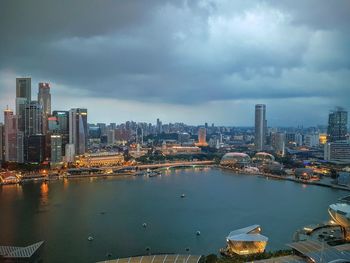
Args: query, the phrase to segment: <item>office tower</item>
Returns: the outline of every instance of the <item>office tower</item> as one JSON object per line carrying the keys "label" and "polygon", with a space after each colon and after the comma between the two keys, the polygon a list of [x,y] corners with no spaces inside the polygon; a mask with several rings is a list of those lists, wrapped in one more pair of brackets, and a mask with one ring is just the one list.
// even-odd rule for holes
{"label": "office tower", "polygon": [[277,132],[271,134],[271,144],[276,154],[281,155],[279,156],[284,156],[285,154],[285,145],[286,137],[285,133]]}
{"label": "office tower", "polygon": [[329,142],[324,145],[324,159],[328,161],[339,163],[350,163],[350,143],[347,141],[343,140],[339,140],[334,142]]}
{"label": "office tower", "polygon": [[99,126],[100,132],[100,136],[107,136],[107,125],[104,123],[97,123],[98,128]]}
{"label": "office tower", "polygon": [[32,102],[28,102],[25,104],[24,113],[24,124],[23,145],[23,152],[24,152],[23,156],[24,162],[29,162],[29,147],[28,149],[29,144],[28,141],[30,136],[35,135],[41,135],[42,133],[42,106],[36,101],[30,101]]}
{"label": "office tower", "polygon": [[162,127],[162,122],[158,119],[160,118],[157,118],[156,129],[157,134],[161,134],[163,132]]}
{"label": "office tower", "polygon": [[47,132],[48,126],[47,128],[48,123],[46,122],[48,122],[47,118],[51,115],[51,103],[50,84],[48,83],[39,83],[38,101],[39,103],[42,107],[42,130],[43,134],[46,134]]}
{"label": "office tower", "polygon": [[198,141],[197,146],[206,146],[208,145],[206,141],[206,128],[204,127],[200,127],[198,130]]}
{"label": "office tower", "polygon": [[115,143],[115,130],[113,129],[109,130],[108,129],[107,138],[107,144],[112,145]]}
{"label": "office tower", "polygon": [[5,156],[5,161],[9,161],[16,162],[17,160],[17,119],[12,110],[6,109],[4,112],[4,138]]}
{"label": "office tower", "polygon": [[16,98],[25,98],[27,102],[30,102],[31,100],[31,78],[16,78]]}
{"label": "office tower", "polygon": [[24,142],[25,144],[24,137],[24,132],[17,129],[17,162],[19,163],[23,163],[25,162],[24,155]]}
{"label": "office tower", "polygon": [[0,162],[4,161],[4,124],[0,123]]}
{"label": "office tower", "polygon": [[[69,111],[53,111],[52,116],[53,119],[49,118],[49,127],[48,127],[51,134],[57,134],[61,135],[62,143],[62,156],[65,156],[65,145],[69,143]],[[50,129],[50,123],[52,127]]]}
{"label": "office tower", "polygon": [[76,109],[71,109],[69,112],[69,143],[75,145],[75,154],[80,155],[85,153],[87,149],[88,134],[87,117],[87,109],[84,109],[78,108]]}
{"label": "office tower", "polygon": [[347,129],[348,117],[348,112],[346,111],[342,108],[338,107],[335,111],[333,111],[329,114],[328,127],[328,140],[329,142],[333,142],[342,140],[346,140]]}
{"label": "office tower", "polygon": [[45,145],[46,139],[45,135],[39,134],[35,134],[37,135],[30,135],[27,139],[27,151],[26,162],[33,163],[42,163],[44,160],[46,155],[45,154],[46,147]]}
{"label": "office tower", "polygon": [[259,104],[255,105],[255,147],[257,151],[261,151],[265,148],[267,131],[266,109],[266,105],[262,104]]}
{"label": "office tower", "polygon": [[50,136],[51,140],[51,164],[56,164],[62,162],[62,136],[57,134],[55,134]]}
{"label": "office tower", "polygon": [[66,144],[65,149],[65,161],[69,163],[73,163],[75,160],[75,145],[73,144]]}

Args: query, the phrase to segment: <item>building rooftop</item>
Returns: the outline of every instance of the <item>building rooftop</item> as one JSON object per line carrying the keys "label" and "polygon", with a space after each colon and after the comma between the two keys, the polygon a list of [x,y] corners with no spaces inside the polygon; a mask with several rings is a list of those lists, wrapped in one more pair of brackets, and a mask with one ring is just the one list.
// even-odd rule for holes
{"label": "building rooftop", "polygon": [[27,259],[32,257],[35,253],[42,245],[44,242],[45,241],[41,241],[36,243],[25,247],[5,246],[0,246],[0,257],[6,258],[10,259],[10,258],[14,259],[15,258],[20,258],[24,259],[27,258]]}
{"label": "building rooftop", "polygon": [[267,237],[260,234],[260,230],[261,230],[259,225],[254,225],[247,227],[243,228],[230,232],[229,237],[228,235],[227,240],[232,241],[243,241],[247,242],[254,241],[263,241],[267,242],[268,240],[268,238]]}

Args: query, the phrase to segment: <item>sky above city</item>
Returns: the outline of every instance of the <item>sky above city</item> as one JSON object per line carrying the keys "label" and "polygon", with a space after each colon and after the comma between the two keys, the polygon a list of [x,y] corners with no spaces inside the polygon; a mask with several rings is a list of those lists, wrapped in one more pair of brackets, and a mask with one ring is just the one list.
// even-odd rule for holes
{"label": "sky above city", "polygon": [[325,0],[290,1],[276,0],[255,1],[251,0],[186,0],[143,0],[118,1],[114,0],[1,0],[0,5],[0,104],[3,109],[8,105],[14,109],[15,93],[15,77],[32,76],[32,95],[36,97],[38,81],[51,82],[52,109],[63,110],[78,107],[88,108],[90,122],[123,122],[127,120],[154,122],[157,117],[166,122],[182,122],[199,125],[205,122],[233,126],[254,126],[254,105],[261,102],[267,105],[268,126],[286,126],[327,124],[328,111],[339,105],[350,109],[350,0],[329,1]]}

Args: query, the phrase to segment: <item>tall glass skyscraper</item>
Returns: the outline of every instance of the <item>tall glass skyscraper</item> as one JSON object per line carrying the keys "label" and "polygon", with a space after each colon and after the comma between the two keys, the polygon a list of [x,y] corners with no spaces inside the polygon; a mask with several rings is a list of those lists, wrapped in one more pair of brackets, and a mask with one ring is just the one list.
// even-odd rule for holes
{"label": "tall glass skyscraper", "polygon": [[328,125],[328,142],[333,142],[337,141],[346,140],[347,129],[348,119],[348,112],[342,108],[338,107],[335,111],[330,112],[329,116]]}
{"label": "tall glass skyscraper", "polygon": [[75,154],[80,155],[85,153],[87,149],[88,134],[87,117],[87,109],[84,109],[79,108],[75,109],[71,109],[69,112],[69,144],[74,144],[75,150]]}
{"label": "tall glass skyscraper", "polygon": [[258,104],[256,105],[255,106],[255,147],[257,151],[261,151],[265,148],[267,131],[266,109],[266,104]]}
{"label": "tall glass skyscraper", "polygon": [[46,134],[47,133],[48,125],[48,116],[52,115],[51,114],[51,103],[50,84],[48,83],[39,83],[38,101],[39,103],[42,107],[42,130],[43,134]]}

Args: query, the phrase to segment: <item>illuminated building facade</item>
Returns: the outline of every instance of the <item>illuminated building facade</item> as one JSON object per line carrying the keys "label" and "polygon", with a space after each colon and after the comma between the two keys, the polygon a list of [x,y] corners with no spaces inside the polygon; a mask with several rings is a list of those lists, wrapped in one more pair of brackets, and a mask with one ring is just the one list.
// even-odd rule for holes
{"label": "illuminated building facade", "polygon": [[245,166],[250,164],[251,163],[251,159],[248,154],[236,152],[230,152],[232,153],[227,153],[223,156],[221,160],[220,165],[227,166],[237,166],[235,165],[241,166]]}
{"label": "illuminated building facade", "polygon": [[266,109],[266,105],[262,104],[259,104],[255,105],[255,147],[257,151],[261,151],[265,148],[267,131]]}
{"label": "illuminated building facade", "polygon": [[231,232],[227,238],[227,251],[229,254],[248,255],[262,253],[264,252],[268,241],[267,237],[260,234],[261,230],[260,225],[253,225],[248,227],[236,230]]}
{"label": "illuminated building facade", "polygon": [[71,109],[69,112],[69,142],[70,144],[74,144],[75,148],[75,153],[76,155],[80,155],[85,153],[87,149],[88,135],[87,114],[87,109],[78,108],[76,109]]}
{"label": "illuminated building facade", "polygon": [[117,166],[122,165],[124,161],[124,156],[122,155],[123,154],[106,152],[107,153],[86,154],[82,155],[77,158],[76,163],[78,165],[81,167],[91,167],[112,166]]}
{"label": "illuminated building facade", "polygon": [[324,147],[324,158],[326,161],[335,162],[346,163],[350,163],[350,145],[349,141],[347,141],[343,140],[343,141],[330,142],[325,144]]}
{"label": "illuminated building facade", "polygon": [[195,145],[200,146],[206,146],[208,145],[206,141],[206,128],[204,127],[200,127],[198,130],[198,143]]}
{"label": "illuminated building facade", "polygon": [[285,154],[285,143],[286,139],[285,137],[285,133],[277,132],[271,134],[271,144],[275,152],[276,153],[281,156],[284,156]]}

